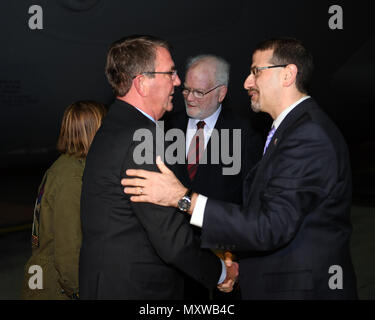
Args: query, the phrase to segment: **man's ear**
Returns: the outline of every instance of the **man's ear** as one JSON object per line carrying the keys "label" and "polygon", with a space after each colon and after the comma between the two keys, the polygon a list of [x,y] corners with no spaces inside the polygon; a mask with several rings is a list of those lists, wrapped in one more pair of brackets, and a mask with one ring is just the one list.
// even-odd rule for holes
{"label": "man's ear", "polygon": [[137,76],[133,81],[135,89],[140,96],[144,97],[148,95],[149,88],[147,78],[143,76]]}
{"label": "man's ear", "polygon": [[282,77],[283,84],[285,87],[289,87],[290,86],[296,82],[297,72],[298,74],[298,69],[296,65],[294,64],[288,64],[284,69],[284,71],[282,75],[283,79]]}
{"label": "man's ear", "polygon": [[219,92],[219,102],[221,103],[224,99],[227,93],[227,86],[221,86]]}

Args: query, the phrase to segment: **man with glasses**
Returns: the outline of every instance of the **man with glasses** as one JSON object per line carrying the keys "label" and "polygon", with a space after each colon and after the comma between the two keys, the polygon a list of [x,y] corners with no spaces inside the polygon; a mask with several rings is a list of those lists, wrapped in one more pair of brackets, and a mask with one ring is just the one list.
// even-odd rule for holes
{"label": "man with glasses", "polygon": [[[212,251],[200,249],[200,244],[194,237],[192,228],[181,213],[174,214],[175,209],[153,205],[131,203],[128,196],[123,193],[120,184],[127,168],[136,167],[151,170],[158,170],[155,163],[156,153],[156,121],[173,108],[172,100],[175,88],[181,84],[166,42],[149,36],[136,36],[119,40],[110,47],[107,57],[106,71],[107,79],[116,93],[116,101],[110,106],[108,115],[94,139],[87,157],[83,180],[81,204],[81,212],[83,236],[80,257],[80,298],[85,299],[183,299],[183,273],[187,274],[209,288],[214,288],[219,283],[223,290],[230,291],[238,272],[238,264],[228,267]],[[145,150],[154,161],[150,164],[139,162],[135,149],[142,143],[134,138],[135,133],[141,129],[150,133],[155,143]]]}
{"label": "man with glasses", "polygon": [[[230,67],[228,62],[219,56],[205,54],[190,58],[187,63],[185,80],[182,89],[186,113],[173,115],[166,123],[166,128],[179,128],[185,132],[186,142],[185,151],[186,163],[174,166],[174,172],[180,181],[189,188],[208,197],[239,204],[242,204],[242,186],[245,176],[261,157],[262,144],[261,139],[251,127],[249,119],[242,117],[234,110],[222,105],[227,93]],[[185,299],[204,298],[209,298],[208,290],[192,279],[187,278],[185,282]],[[233,166],[233,163],[225,163],[225,159],[221,153],[224,149],[222,144],[228,144],[228,152],[233,155],[233,162],[237,161],[240,165],[239,173],[229,175],[223,174],[223,168]],[[216,289],[210,297],[231,299],[239,296],[239,291],[235,290],[232,294],[221,294]],[[196,162],[195,146],[198,131],[201,131],[201,152],[205,154],[200,156]],[[226,130],[229,134],[228,139],[222,138],[222,133]],[[238,152],[234,152],[234,143],[241,145]],[[239,130],[240,136],[233,136],[233,129]],[[219,161],[215,161],[211,153],[217,153]],[[200,237],[200,228],[195,228],[196,235]],[[231,257],[229,250],[225,256]],[[236,143],[232,139],[238,139]]]}
{"label": "man with glasses", "polygon": [[[351,177],[348,150],[342,135],[334,124],[307,93],[313,67],[312,57],[300,41],[293,39],[272,39],[261,43],[255,48],[250,74],[243,85],[251,97],[252,110],[268,113],[274,121],[264,147],[264,157],[248,175],[244,184],[244,205],[240,206],[206,197],[193,192],[188,212],[192,214],[191,223],[202,228],[202,247],[232,248],[241,251],[240,261],[240,283],[242,298],[247,299],[357,299],[356,280],[349,249],[351,230],[350,216],[351,194]],[[187,190],[163,164],[159,163],[162,174],[128,169],[127,175],[145,178],[141,180],[124,179],[122,183],[129,186],[124,192],[137,194],[130,199],[135,202],[143,201],[176,206]],[[139,195],[134,187],[141,185],[145,195]],[[163,188],[163,195],[158,193],[158,188]]]}

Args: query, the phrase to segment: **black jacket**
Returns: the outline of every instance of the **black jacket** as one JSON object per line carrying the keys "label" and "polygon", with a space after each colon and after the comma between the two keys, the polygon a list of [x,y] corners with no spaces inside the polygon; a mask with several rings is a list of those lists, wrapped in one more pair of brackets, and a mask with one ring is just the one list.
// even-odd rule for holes
{"label": "black jacket", "polygon": [[[252,129],[249,119],[240,116],[232,110],[223,107],[216,122],[215,127],[219,134],[219,139],[218,144],[213,146],[212,139],[210,139],[205,150],[207,158],[207,164],[199,164],[196,175],[193,181],[190,180],[187,169],[187,164],[181,164],[173,167],[174,172],[179,179],[186,187],[190,187],[196,192],[215,199],[240,204],[242,203],[242,193],[243,181],[246,175],[250,170],[261,158],[263,145],[260,135]],[[238,157],[241,166],[240,171],[234,175],[227,175],[223,174],[223,168],[231,168],[233,164],[226,164],[222,156],[222,135],[222,130],[228,130],[229,134],[229,143],[228,148],[230,156]],[[186,133],[187,125],[189,119],[185,113],[176,115],[166,122],[166,129],[177,128]],[[241,141],[240,146],[241,154],[234,153],[233,134],[234,129],[240,130],[241,134]],[[212,148],[217,148],[219,159],[218,163],[211,162]],[[227,151],[223,151],[223,154],[227,154]]]}
{"label": "black jacket", "polygon": [[[155,171],[158,170],[155,164],[135,164],[133,156],[134,149],[141,143],[134,140],[133,135],[137,129],[148,129],[155,140],[155,124],[132,106],[120,100],[116,100],[95,137],[87,157],[83,180],[81,204],[81,212],[83,236],[80,258],[80,296],[84,299],[183,299],[183,272],[189,275],[208,287],[216,287],[221,271],[221,262],[210,250],[201,250],[194,238],[192,230],[182,213],[177,212],[172,208],[143,203],[132,203],[124,192],[120,182],[128,168],[141,168]],[[155,149],[146,151],[155,160]]]}
{"label": "black jacket", "polygon": [[[240,261],[240,279],[242,298],[247,299],[353,299],[357,297],[355,276],[351,260],[349,245],[352,230],[350,220],[351,192],[351,174],[348,151],[342,135],[333,123],[310,97],[293,109],[282,122],[276,131],[263,158],[247,177],[244,186],[244,207],[209,199],[206,204],[202,233],[202,246],[221,249],[242,250],[247,254]],[[334,274],[330,273],[330,266],[341,266],[343,274],[343,289],[336,289],[329,287],[330,279]]]}

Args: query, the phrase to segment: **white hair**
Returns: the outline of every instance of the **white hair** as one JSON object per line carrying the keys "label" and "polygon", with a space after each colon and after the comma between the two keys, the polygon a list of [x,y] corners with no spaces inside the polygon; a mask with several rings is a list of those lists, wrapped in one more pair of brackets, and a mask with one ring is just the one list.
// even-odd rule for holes
{"label": "white hair", "polygon": [[193,57],[189,58],[187,62],[186,69],[187,72],[190,68],[204,60],[209,60],[210,62],[212,61],[215,65],[215,76],[217,83],[217,84],[221,84],[227,86],[228,86],[229,80],[229,76],[230,66],[228,62],[224,59],[220,57],[210,54],[203,54]]}

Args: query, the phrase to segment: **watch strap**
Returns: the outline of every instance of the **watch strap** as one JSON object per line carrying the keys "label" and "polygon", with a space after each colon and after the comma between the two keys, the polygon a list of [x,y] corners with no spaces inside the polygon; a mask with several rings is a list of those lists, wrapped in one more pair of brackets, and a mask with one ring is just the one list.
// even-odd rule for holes
{"label": "watch strap", "polygon": [[193,193],[193,192],[192,188],[189,188],[185,194],[185,195],[183,196],[188,197],[191,199],[191,197]]}

